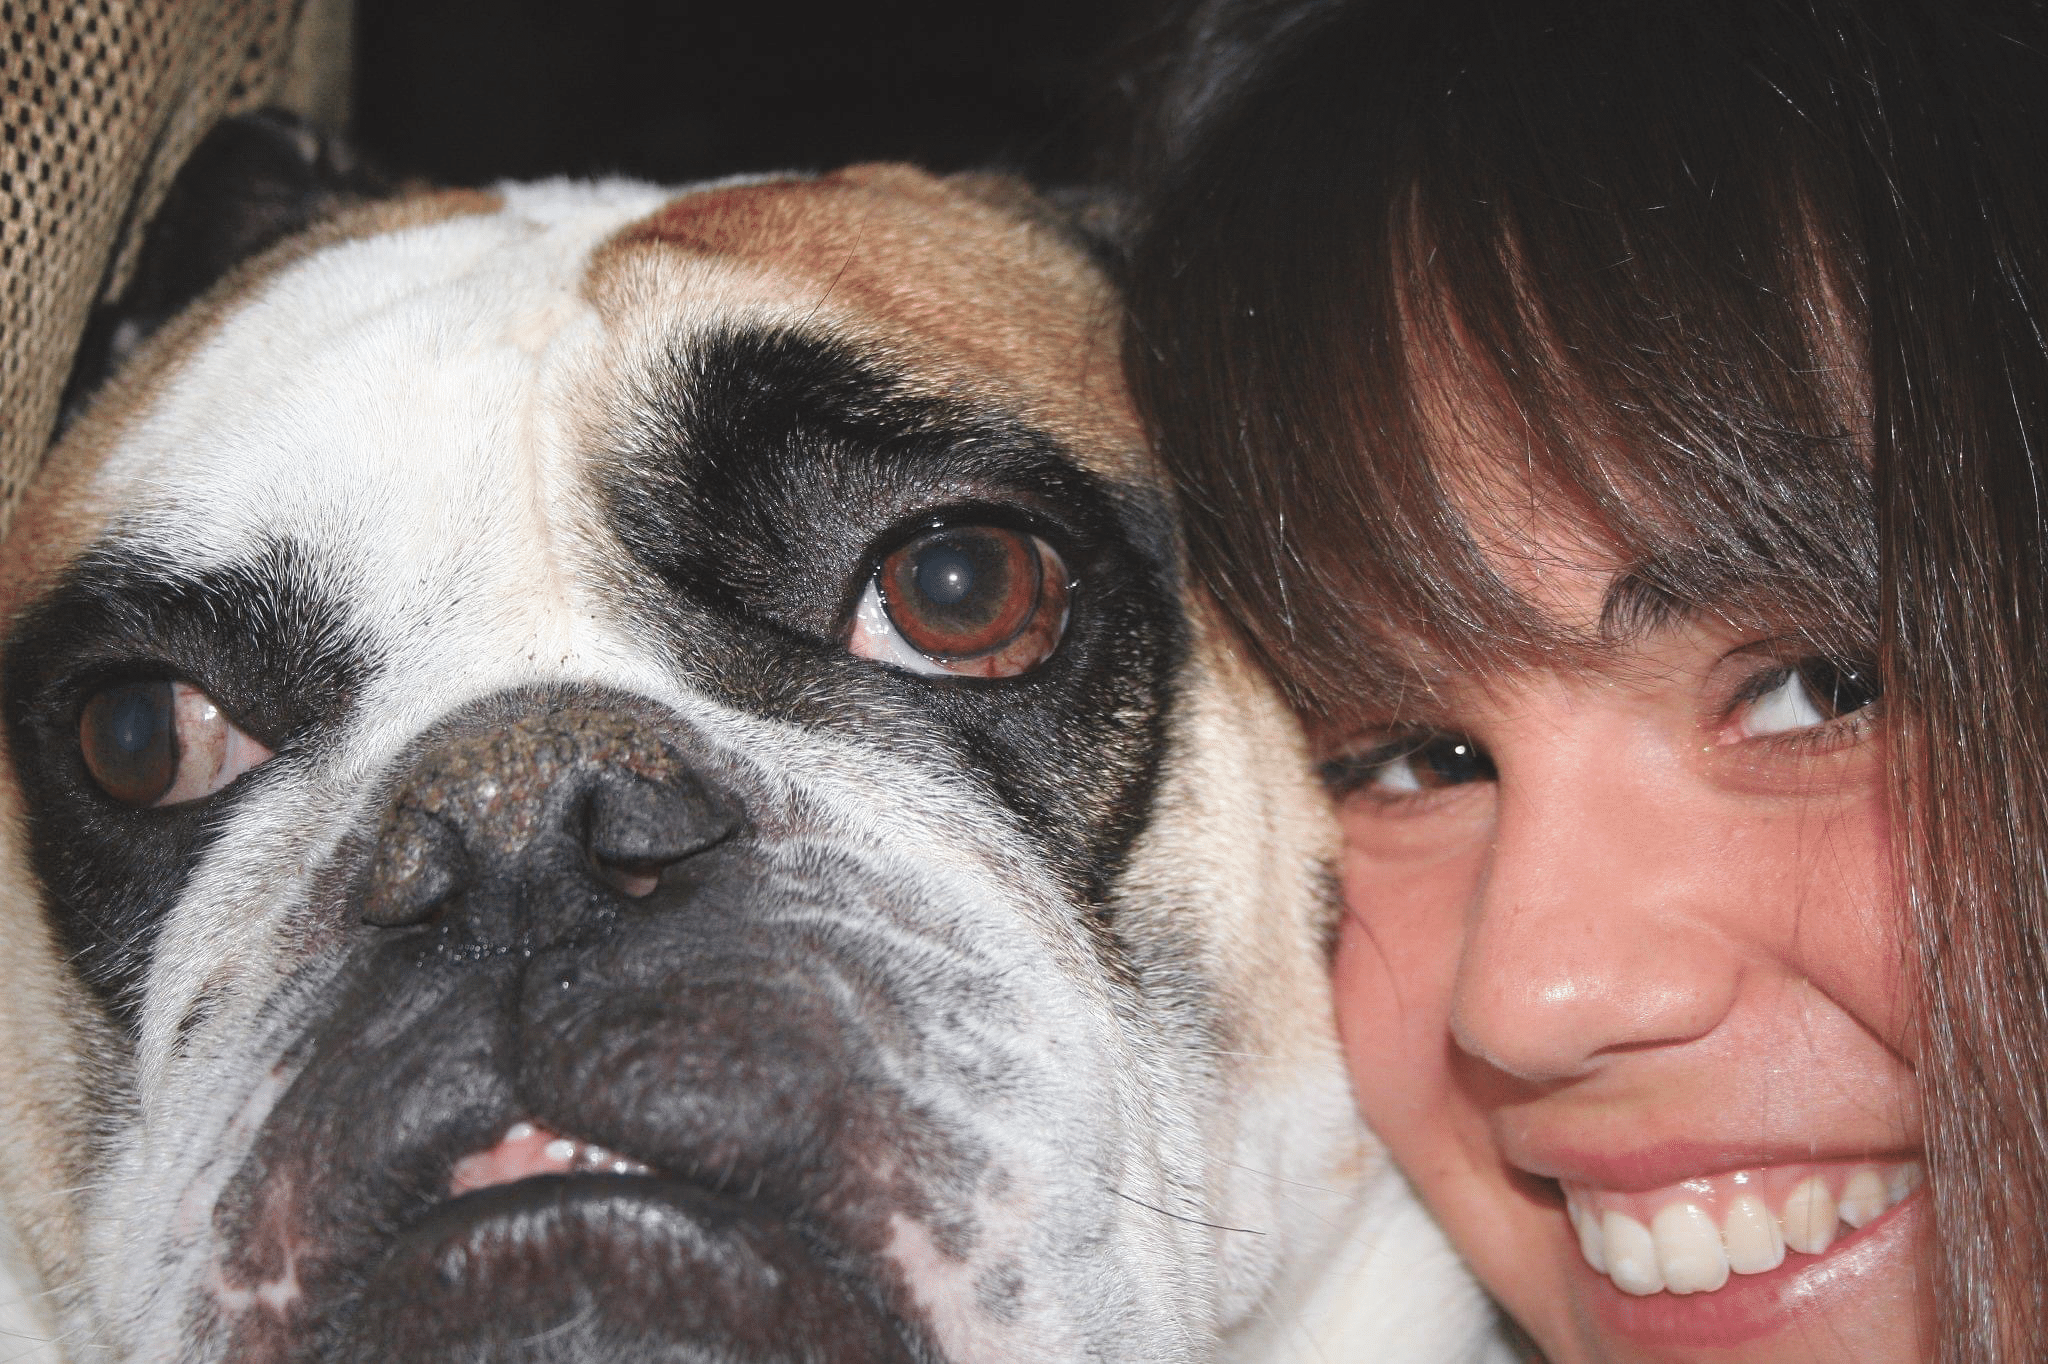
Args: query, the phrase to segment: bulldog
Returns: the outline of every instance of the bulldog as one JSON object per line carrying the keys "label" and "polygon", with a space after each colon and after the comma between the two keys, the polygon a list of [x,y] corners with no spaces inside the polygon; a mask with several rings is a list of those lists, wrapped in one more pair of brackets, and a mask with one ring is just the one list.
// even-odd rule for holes
{"label": "bulldog", "polygon": [[551,183],[359,205],[245,264],[146,343],[55,448],[0,551],[5,765],[0,787],[0,1194],[60,1346],[76,1359],[131,1361],[921,1361],[1460,1360],[1480,1348],[1486,1309],[1356,1123],[1328,1020],[1328,822],[1288,716],[1184,577],[1168,500],[1119,385],[1111,296],[1055,216],[999,182],[862,167],[693,187]]}

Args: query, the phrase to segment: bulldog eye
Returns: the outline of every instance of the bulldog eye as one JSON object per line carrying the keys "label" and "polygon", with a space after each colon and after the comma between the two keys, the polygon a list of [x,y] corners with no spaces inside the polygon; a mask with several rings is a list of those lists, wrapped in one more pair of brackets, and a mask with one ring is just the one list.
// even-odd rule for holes
{"label": "bulldog eye", "polygon": [[95,782],[113,799],[133,807],[167,806],[199,799],[219,790],[272,755],[270,750],[231,723],[209,695],[182,681],[151,680],[117,684],[100,690],[88,700],[79,717],[79,741],[84,764]]}
{"label": "bulldog eye", "polygon": [[910,540],[889,554],[866,586],[850,632],[849,647],[856,655],[920,674],[1002,678],[1018,676],[1040,665],[1055,651],[1068,621],[1070,588],[1067,571],[1057,552],[1039,536],[1002,527],[968,526],[937,529]]}

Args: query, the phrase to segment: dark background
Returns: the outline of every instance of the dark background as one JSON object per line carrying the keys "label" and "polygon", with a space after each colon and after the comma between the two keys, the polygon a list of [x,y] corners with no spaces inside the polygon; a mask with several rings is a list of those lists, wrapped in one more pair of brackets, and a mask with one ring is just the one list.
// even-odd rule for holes
{"label": "dark background", "polygon": [[951,0],[848,0],[836,5],[777,0],[597,0],[583,4],[538,0],[358,0],[354,137],[388,169],[456,185],[540,175],[625,173],[669,182],[753,170],[824,168],[863,158],[909,159],[940,170],[993,167],[1023,172],[1045,183],[1070,183],[1087,175],[1119,121],[1114,79],[1143,0]]}

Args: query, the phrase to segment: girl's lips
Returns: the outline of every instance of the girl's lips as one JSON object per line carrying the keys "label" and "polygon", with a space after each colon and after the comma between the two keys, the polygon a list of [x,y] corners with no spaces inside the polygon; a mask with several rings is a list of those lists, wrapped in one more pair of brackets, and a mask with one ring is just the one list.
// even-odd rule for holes
{"label": "girl's lips", "polygon": [[1836,1322],[1871,1313],[1903,1293],[1925,1293],[1918,1269],[1927,1234],[1925,1192],[1917,1187],[1889,1210],[1835,1240],[1819,1254],[1787,1256],[1777,1268],[1753,1274],[1731,1276],[1719,1290],[1682,1295],[1666,1292],[1632,1296],[1576,1255],[1568,1274],[1582,1306],[1600,1331],[1618,1336],[1643,1349],[1682,1350],[1726,1349],[1824,1320]]}
{"label": "girl's lips", "polygon": [[1496,1147],[1515,1170],[1561,1184],[1632,1194],[1644,1194],[1741,1171],[1759,1171],[1805,1164],[1830,1165],[1859,1161],[1883,1164],[1901,1164],[1921,1159],[1918,1140],[1908,1133],[1854,1147],[1831,1141],[1828,1150],[1804,1135],[1763,1143],[1746,1144],[1675,1141],[1618,1149],[1572,1145],[1560,1140],[1540,1139],[1526,1131],[1494,1138]]}

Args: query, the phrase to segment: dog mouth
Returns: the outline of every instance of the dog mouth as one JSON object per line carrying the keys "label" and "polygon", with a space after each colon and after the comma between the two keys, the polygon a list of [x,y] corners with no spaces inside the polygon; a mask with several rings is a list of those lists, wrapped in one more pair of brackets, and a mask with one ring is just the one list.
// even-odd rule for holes
{"label": "dog mouth", "polygon": [[876,1284],[817,1240],[798,1219],[692,1182],[656,1174],[649,1166],[528,1123],[514,1123],[503,1140],[459,1162],[446,1199],[397,1236],[373,1268],[337,1350],[320,1344],[305,1358],[528,1358],[579,1362],[598,1359],[699,1357],[759,1362],[817,1358],[856,1364],[907,1364],[930,1358],[876,1293]]}
{"label": "dog mouth", "polygon": [[622,1358],[714,1357],[738,1362],[825,1359],[856,1364],[906,1364],[934,1358],[914,1326],[893,1309],[873,1264],[826,1233],[806,1214],[751,1187],[728,1189],[522,1116],[449,1162],[438,1194],[426,1194],[359,1270],[358,1288],[325,1333],[281,1352],[292,1360],[512,1358],[569,1361]]}
{"label": "dog mouth", "polygon": [[[855,1023],[827,1026],[821,997],[793,995],[757,972],[693,966],[693,989],[640,993],[602,948],[472,965],[406,1018],[436,1018],[432,1029],[357,1014],[351,993],[271,1117],[222,1204],[221,1323],[234,1338],[228,1356],[267,1364],[384,1359],[721,1359],[740,1364],[809,1359],[900,1364],[941,1358],[915,1289],[887,1255],[892,1217],[938,1217],[920,1181],[952,1170],[942,1139],[865,1066]],[[570,975],[604,986],[584,999],[559,984]],[[638,959],[660,959],[636,938]]]}
{"label": "dog mouth", "polygon": [[325,1316],[328,1324],[275,1349],[250,1335],[251,1357],[305,1360],[508,1358],[578,1361],[618,1358],[712,1357],[744,1363],[824,1358],[853,1364],[909,1364],[938,1358],[896,1297],[887,1271],[803,1198],[738,1157],[731,1179],[720,1180],[651,1130],[639,1131],[638,1155],[573,1133],[567,1123],[514,1109],[478,1134],[475,1120],[389,1157],[417,1172],[396,1182],[414,1189],[405,1207],[388,1206],[389,1228],[347,1276],[355,1287],[301,1323]]}

